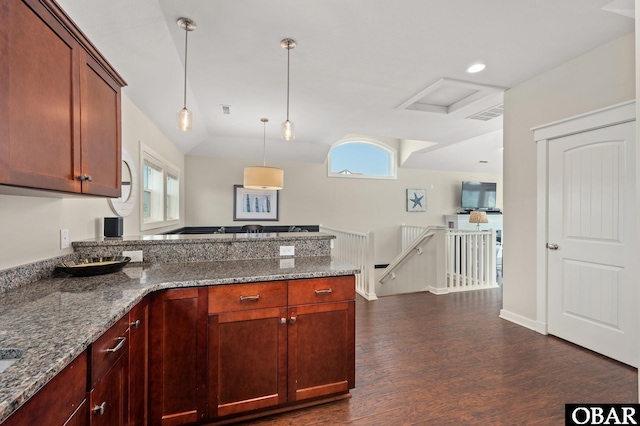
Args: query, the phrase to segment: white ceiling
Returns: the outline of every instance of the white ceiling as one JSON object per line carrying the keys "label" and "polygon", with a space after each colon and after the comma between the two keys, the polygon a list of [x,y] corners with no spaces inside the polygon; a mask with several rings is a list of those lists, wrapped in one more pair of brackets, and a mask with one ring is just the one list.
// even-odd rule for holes
{"label": "white ceiling", "polygon": [[[262,158],[262,116],[271,119],[267,126],[267,160],[324,162],[329,146],[349,134],[390,139],[432,142],[436,144],[411,154],[401,167],[500,173],[502,169],[502,116],[488,121],[465,119],[471,113],[500,104],[501,92],[449,114],[411,110],[400,108],[443,78],[506,89],[634,30],[634,21],[619,11],[629,14],[628,0],[585,0],[231,0],[57,0],[129,84],[123,91],[185,154],[224,157]],[[182,16],[196,20],[197,30],[189,34],[187,107],[194,112],[194,130],[186,134],[175,127],[175,114],[183,102],[184,32],[175,23]],[[286,51],[279,42],[288,36],[298,42],[291,54],[291,87],[290,118],[296,125],[296,140],[283,142],[279,137],[280,124],[286,116]],[[487,64],[486,71],[471,75],[464,70],[477,60]],[[221,105],[230,105],[231,115],[222,115]]]}

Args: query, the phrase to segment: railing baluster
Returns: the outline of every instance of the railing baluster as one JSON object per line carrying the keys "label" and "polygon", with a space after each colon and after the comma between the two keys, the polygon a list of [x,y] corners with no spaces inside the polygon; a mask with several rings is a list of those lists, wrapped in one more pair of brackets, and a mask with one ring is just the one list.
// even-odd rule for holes
{"label": "railing baluster", "polygon": [[495,276],[496,272],[496,259],[495,230],[481,231],[470,231],[454,229],[446,232],[446,263],[447,285],[450,292],[487,288],[497,287]]}
{"label": "railing baluster", "polygon": [[360,269],[360,273],[356,274],[356,288],[357,292],[367,299],[372,300],[376,299],[374,278],[372,274],[373,264],[373,257],[371,251],[374,249],[371,243],[372,239],[372,235],[329,228],[321,226],[319,231],[335,235],[334,246],[332,252],[332,256],[350,263]]}

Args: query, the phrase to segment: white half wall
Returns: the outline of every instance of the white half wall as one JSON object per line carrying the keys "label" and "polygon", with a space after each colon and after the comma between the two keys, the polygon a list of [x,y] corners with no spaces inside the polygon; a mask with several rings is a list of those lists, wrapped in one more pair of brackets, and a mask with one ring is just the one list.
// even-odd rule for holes
{"label": "white half wall", "polygon": [[[443,215],[455,213],[460,206],[461,181],[466,180],[498,182],[497,206],[502,207],[502,175],[494,174],[430,171],[399,168],[397,180],[377,179],[328,178],[326,164],[308,163],[289,163],[269,161],[268,166],[284,168],[284,189],[280,191],[280,218],[278,222],[263,222],[263,224],[304,225],[322,224],[329,227],[351,231],[375,233],[375,263],[390,263],[400,251],[399,227],[402,223],[421,226],[444,225]],[[186,156],[186,226],[240,226],[248,222],[233,222],[233,184],[242,184],[244,167],[254,165],[255,160]],[[406,188],[422,188],[427,190],[427,212],[406,212]]]}
{"label": "white half wall", "polygon": [[534,324],[536,320],[536,239],[537,234],[536,223],[537,172],[536,149],[531,128],[619,103],[635,99],[635,35],[631,33],[561,65],[512,88],[504,94],[504,208],[509,214],[504,216],[503,303],[503,318],[518,318],[522,322],[528,319]]}
{"label": "white half wall", "polygon": [[[24,264],[46,259],[72,252],[71,248],[61,250],[59,242],[59,229],[66,229],[70,230],[70,240],[74,241],[99,237],[103,235],[103,218],[116,216],[111,209],[106,198],[87,196],[75,196],[71,198],[51,198],[35,196],[0,195],[0,234],[3,238],[0,248],[0,269],[6,269]],[[136,162],[139,162],[138,140],[142,140],[148,145],[184,170],[184,156],[123,93],[122,100],[122,135],[123,147],[128,150]],[[124,235],[139,235],[140,212],[139,205],[131,214],[124,219]],[[181,201],[181,213],[184,218],[184,201]],[[51,197],[61,197],[51,192]],[[155,234],[162,230],[154,230]]]}

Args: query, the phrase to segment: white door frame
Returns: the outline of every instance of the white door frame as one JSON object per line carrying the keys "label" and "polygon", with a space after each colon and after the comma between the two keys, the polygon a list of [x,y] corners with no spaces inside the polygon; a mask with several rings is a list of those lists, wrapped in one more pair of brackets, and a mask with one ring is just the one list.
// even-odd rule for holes
{"label": "white door frame", "polygon": [[548,190],[549,186],[548,177],[548,146],[554,139],[627,122],[635,121],[636,115],[635,100],[633,100],[559,121],[532,128],[537,148],[537,209],[536,213],[537,221],[536,252],[536,295],[537,307],[535,329],[542,334],[548,334],[548,291],[547,274],[548,268],[547,261],[548,249],[546,248],[548,231]]}

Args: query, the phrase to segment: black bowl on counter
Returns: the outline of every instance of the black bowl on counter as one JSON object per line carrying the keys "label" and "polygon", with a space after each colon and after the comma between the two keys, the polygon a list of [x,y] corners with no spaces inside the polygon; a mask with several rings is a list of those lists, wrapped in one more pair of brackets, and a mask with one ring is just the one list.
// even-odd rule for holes
{"label": "black bowl on counter", "polygon": [[129,257],[116,256],[114,257],[98,257],[82,259],[75,261],[69,261],[62,263],[56,267],[56,272],[64,272],[76,276],[91,276],[107,274],[119,271],[132,259]]}

